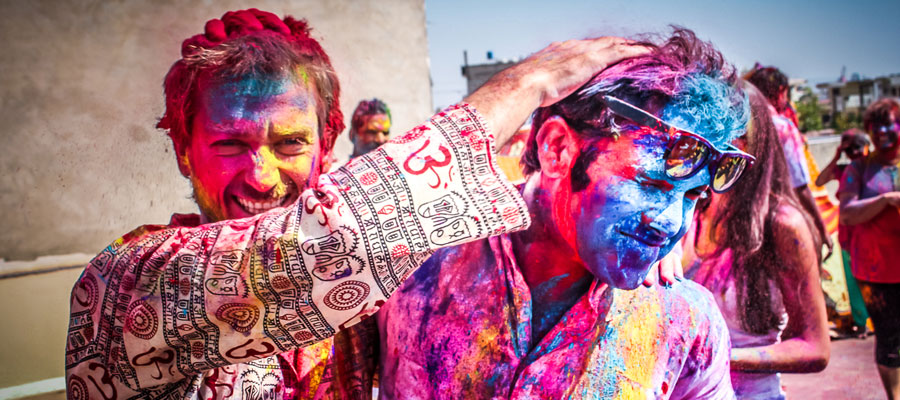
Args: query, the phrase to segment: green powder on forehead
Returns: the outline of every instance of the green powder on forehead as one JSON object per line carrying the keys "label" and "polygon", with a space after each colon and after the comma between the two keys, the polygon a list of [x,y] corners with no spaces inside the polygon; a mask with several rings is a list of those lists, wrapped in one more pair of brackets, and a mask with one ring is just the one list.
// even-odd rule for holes
{"label": "green powder on forehead", "polygon": [[303,83],[308,86],[310,83],[310,78],[308,72],[306,68],[301,66],[298,66],[295,71],[296,76],[302,79]]}

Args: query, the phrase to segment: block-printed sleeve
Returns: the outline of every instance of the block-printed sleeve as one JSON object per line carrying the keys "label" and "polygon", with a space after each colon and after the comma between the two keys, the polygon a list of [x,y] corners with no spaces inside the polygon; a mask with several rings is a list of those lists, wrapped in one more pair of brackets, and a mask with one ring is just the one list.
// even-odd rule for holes
{"label": "block-printed sleeve", "polygon": [[670,399],[732,400],[736,399],[730,376],[730,354],[731,348],[730,335],[726,323],[711,294],[706,292],[697,297],[698,301],[690,306],[695,310],[699,310],[696,315],[700,320],[696,328],[698,333],[695,337],[688,356],[688,360],[682,370],[678,381]]}
{"label": "block-printed sleeve", "polygon": [[245,219],[224,221],[195,228],[161,228],[129,234],[109,246],[91,262],[73,289],[66,355],[67,382],[70,398],[114,397],[139,388],[160,387],[158,396],[165,396],[166,384],[182,386],[178,381],[224,365],[240,363],[316,343],[372,314],[435,249],[525,228],[529,223],[527,209],[516,189],[504,179],[493,158],[493,139],[480,116],[467,105],[459,105],[438,114],[429,121],[330,174],[321,176],[314,188],[305,190],[296,205]]}

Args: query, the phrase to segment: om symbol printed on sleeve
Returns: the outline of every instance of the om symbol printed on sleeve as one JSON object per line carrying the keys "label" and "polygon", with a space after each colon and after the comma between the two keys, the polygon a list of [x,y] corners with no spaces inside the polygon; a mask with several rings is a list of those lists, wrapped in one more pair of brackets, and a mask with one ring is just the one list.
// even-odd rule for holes
{"label": "om symbol printed on sleeve", "polygon": [[[449,165],[452,160],[450,150],[442,144],[439,144],[437,149],[441,154],[441,159],[437,160],[431,155],[427,155],[423,157],[417,155],[428,147],[430,143],[430,139],[426,139],[422,147],[411,154],[405,161],[403,166],[406,171],[415,175],[420,175],[429,170],[433,172],[437,178],[437,183],[433,184],[429,183],[430,188],[437,188],[442,184],[441,176],[435,168],[443,167]],[[414,169],[411,165],[411,161],[415,161],[416,164],[422,163],[421,168]]]}
{"label": "om symbol printed on sleeve", "polygon": [[[174,359],[174,351],[168,349],[164,349],[161,356],[150,356],[158,350],[154,347],[150,347],[148,351],[136,355],[132,360],[132,365],[137,366],[145,366],[154,365],[156,369],[156,373],[151,374],[151,378],[156,379],[162,379],[163,375],[162,370],[160,367],[160,363],[165,364],[169,364],[169,369],[168,373],[172,375],[171,367],[175,364],[171,364]],[[142,360],[147,357],[146,361]]]}

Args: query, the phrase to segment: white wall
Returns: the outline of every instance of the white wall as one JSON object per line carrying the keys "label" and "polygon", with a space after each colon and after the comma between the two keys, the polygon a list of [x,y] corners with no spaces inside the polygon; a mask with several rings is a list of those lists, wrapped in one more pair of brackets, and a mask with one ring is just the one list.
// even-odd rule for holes
{"label": "white wall", "polygon": [[[376,1],[326,0],[272,1],[141,1],[34,0],[0,2],[0,127],[3,139],[0,155],[0,258],[26,260],[39,256],[80,252],[93,254],[120,235],[144,223],[166,223],[172,211],[194,212],[188,181],[179,175],[168,139],[153,127],[163,108],[162,79],[172,63],[179,57],[181,40],[203,31],[204,22],[229,10],[254,7],[284,15],[307,18],[332,60],[343,86],[342,107],[347,119],[360,98],[381,97],[392,107],[395,132],[414,126],[432,114],[424,7],[423,0]],[[336,149],[339,156],[350,153],[350,143],[343,137]]]}

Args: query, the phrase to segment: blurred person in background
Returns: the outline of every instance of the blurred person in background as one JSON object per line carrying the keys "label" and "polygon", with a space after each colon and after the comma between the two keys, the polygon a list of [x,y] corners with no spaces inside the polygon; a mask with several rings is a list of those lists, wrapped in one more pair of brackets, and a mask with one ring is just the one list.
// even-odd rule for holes
{"label": "blurred person in background", "polygon": [[817,372],[824,369],[829,359],[830,349],[824,299],[819,284],[819,259],[822,235],[814,223],[814,217],[801,206],[789,176],[780,141],[772,122],[768,102],[752,85],[745,85],[751,104],[752,120],[747,134],[733,142],[740,148],[757,157],[757,162],[728,193],[708,198],[699,204],[694,223],[683,239],[683,252],[686,275],[711,290],[726,320],[732,341],[731,378],[737,397],[747,399],[785,399],[778,372]]}
{"label": "blurred person in background", "polygon": [[[852,274],[849,247],[850,247],[851,227],[839,223],[838,232],[838,240],[840,245],[842,260],[853,324],[848,332],[860,338],[865,338],[867,334],[867,321],[869,317],[861,294],[855,279]],[[853,128],[844,132],[841,136],[841,141],[832,159],[818,175],[815,181],[815,185],[820,187],[833,180],[840,181],[848,164],[838,164],[843,153],[849,161],[853,161],[868,156],[871,142],[867,134],[861,130]]]}
{"label": "blurred person in background", "polygon": [[895,99],[885,98],[872,103],[864,113],[863,126],[870,135],[874,146],[873,153],[855,160],[845,169],[838,192],[841,222],[853,229],[850,246],[852,272],[858,283],[868,312],[874,326],[876,339],[875,356],[877,367],[889,399],[900,399],[900,264],[900,178],[898,167],[900,163],[900,142],[897,137],[900,130],[900,104]]}
{"label": "blurred person in background", "polygon": [[390,109],[385,102],[377,98],[360,101],[357,106],[352,115],[351,124],[349,131],[349,137],[354,146],[353,152],[350,158],[354,158],[365,154],[375,149],[388,141],[390,137],[391,121],[391,113]]}
{"label": "blurred person in background", "polygon": [[796,192],[802,208],[813,217],[818,232],[822,235],[821,240],[831,250],[831,240],[828,235],[814,196],[808,186],[812,180],[804,151],[805,147],[805,140],[791,116],[789,96],[790,89],[787,76],[776,67],[758,67],[744,77],[757,88],[768,101],[774,126],[783,148],[791,185]]}
{"label": "blurred person in background", "polygon": [[821,171],[815,181],[816,186],[823,186],[833,180],[839,181],[843,175],[844,171],[849,163],[845,163],[839,164],[842,154],[846,156],[848,160],[853,161],[869,155],[871,143],[869,136],[863,131],[855,128],[851,128],[841,134],[840,144],[836,149],[835,153],[831,161]]}

